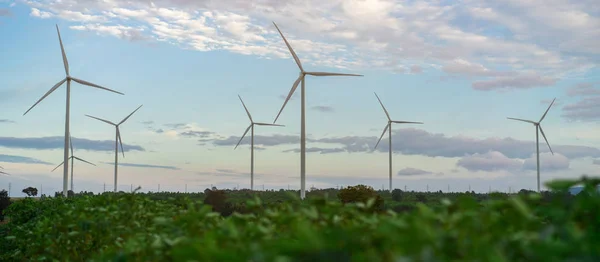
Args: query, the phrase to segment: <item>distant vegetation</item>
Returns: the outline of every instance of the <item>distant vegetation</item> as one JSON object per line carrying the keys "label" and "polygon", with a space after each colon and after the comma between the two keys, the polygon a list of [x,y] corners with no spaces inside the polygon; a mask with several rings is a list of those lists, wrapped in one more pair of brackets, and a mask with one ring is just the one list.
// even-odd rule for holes
{"label": "distant vegetation", "polygon": [[[600,256],[600,196],[594,188],[600,181],[583,178],[575,181],[555,181],[547,184],[554,191],[540,194],[525,191],[512,195],[501,193],[488,194],[431,192],[377,191],[362,185],[341,189],[310,190],[305,201],[297,199],[298,191],[262,191],[208,189],[201,193],[105,193],[98,195],[84,192],[66,197],[27,198],[13,203],[4,210],[8,223],[0,225],[0,261],[482,261],[597,261]],[[567,190],[578,182],[586,186],[576,197]],[[8,198],[4,190],[0,195],[0,207],[4,207]]]}

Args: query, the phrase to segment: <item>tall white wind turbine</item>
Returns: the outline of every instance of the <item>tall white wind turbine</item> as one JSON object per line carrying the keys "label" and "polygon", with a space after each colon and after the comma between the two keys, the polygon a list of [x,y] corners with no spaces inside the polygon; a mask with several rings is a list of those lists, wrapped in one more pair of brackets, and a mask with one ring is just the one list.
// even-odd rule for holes
{"label": "tall white wind turbine", "polygon": [[273,123],[275,123],[283,110],[298,86],[301,82],[301,133],[300,137],[301,157],[301,187],[300,194],[301,200],[305,198],[306,163],[306,143],[305,120],[305,75],[320,76],[362,76],[364,75],[354,74],[333,73],[323,72],[310,72],[304,71],[300,60],[285,37],[274,21],[273,23],[284,41],[300,70],[299,76],[294,83],[289,93],[278,114]]}
{"label": "tall white wind turbine", "polygon": [[[74,156],[73,150],[73,146],[71,136],[69,136],[70,151],[71,155],[69,158],[71,163],[71,168],[70,166],[71,174],[71,179],[70,190],[74,192],[74,182],[73,178],[74,166],[74,160],[76,159],[80,161],[84,162],[88,164],[96,166],[96,165],[83,159],[76,156]],[[51,172],[52,172],[65,163],[63,162],[62,161],[59,165],[54,168]]]}
{"label": "tall white wind turbine", "polygon": [[540,192],[540,168],[539,147],[539,133],[540,131],[552,155],[554,155],[554,154],[545,135],[541,125],[542,120],[544,119],[548,112],[551,107],[555,101],[555,97],[547,109],[538,122],[523,119],[506,117],[508,118],[507,119],[525,122],[530,123],[534,125],[536,129],[536,150],[537,172],[537,191]]}
{"label": "tall white wind turbine", "polygon": [[[66,82],[66,106],[65,127],[63,163],[67,163],[69,156],[69,152],[70,116],[70,94],[71,80],[81,84],[96,88],[105,90],[119,94],[124,95],[123,93],[106,88],[74,77],[70,76],[69,70],[69,66],[65,51],[62,42],[59,30],[57,24],[56,27],[59,40],[60,48],[61,46],[62,57],[66,75],[66,77],[55,85],[32,106],[22,115],[26,114],[45,98],[48,96],[64,83]],[[63,195],[67,197],[68,187],[68,165],[64,165],[63,176]]]}
{"label": "tall white wind turbine", "polygon": [[251,129],[251,182],[250,189],[253,190],[254,180],[254,126],[256,125],[267,126],[285,126],[283,125],[272,124],[266,123],[254,122],[249,111],[245,105],[241,97],[238,95],[239,98],[248,116],[251,123],[245,131],[244,133],[235,147],[234,150],[238,147],[242,140],[250,129]]}
{"label": "tall white wind turbine", "polygon": [[388,138],[389,146],[389,191],[392,192],[392,137],[392,123],[403,124],[423,124],[422,122],[400,121],[396,121],[391,119],[389,114],[377,94],[375,92],[375,95],[377,98],[385,113],[387,118],[388,118],[388,122],[385,127],[377,143],[374,148],[375,149],[376,149],[381,140],[387,131],[389,131],[388,132],[389,140]]}
{"label": "tall white wind turbine", "polygon": [[119,126],[122,124],[129,118],[138,110],[143,106],[141,105],[131,113],[120,122],[117,124],[113,123],[113,122],[96,117],[88,115],[85,116],[87,116],[95,119],[109,124],[115,126],[116,131],[115,138],[115,151],[114,182],[114,192],[117,192],[117,183],[118,161],[118,148],[119,144],[120,144],[123,157],[125,157],[121,138],[120,133]]}

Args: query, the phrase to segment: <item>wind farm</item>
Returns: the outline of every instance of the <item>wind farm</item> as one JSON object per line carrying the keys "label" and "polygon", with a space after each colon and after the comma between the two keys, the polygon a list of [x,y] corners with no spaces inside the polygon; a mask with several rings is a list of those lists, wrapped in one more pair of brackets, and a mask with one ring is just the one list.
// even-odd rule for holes
{"label": "wind farm", "polygon": [[[307,261],[582,261],[599,256],[597,239],[600,197],[600,77],[597,57],[600,19],[592,2],[557,1],[544,5],[527,2],[495,3],[477,0],[469,4],[439,1],[345,0],[324,2],[306,1],[154,1],[31,1],[0,1],[0,35],[4,36],[0,53],[0,213],[0,261]],[[66,95],[51,95],[64,86]]]}

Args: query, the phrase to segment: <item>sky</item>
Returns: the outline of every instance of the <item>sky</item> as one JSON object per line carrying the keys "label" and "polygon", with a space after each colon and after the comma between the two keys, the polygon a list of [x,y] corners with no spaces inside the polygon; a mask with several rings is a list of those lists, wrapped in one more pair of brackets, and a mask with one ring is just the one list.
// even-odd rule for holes
{"label": "sky", "polygon": [[[307,187],[323,188],[364,184],[380,189],[388,184],[388,136],[374,149],[388,119],[373,93],[377,92],[393,120],[422,121],[423,125],[393,124],[393,188],[421,191],[503,191],[536,188],[535,126],[505,118],[514,117],[538,121],[554,97],[556,101],[541,124],[555,155],[551,154],[540,134],[541,180],[600,175],[600,7],[595,0],[490,0],[428,1],[360,0],[299,1],[109,0],[0,0],[0,106],[0,164],[10,176],[0,176],[0,189],[11,187],[11,196],[22,196],[21,189],[32,185],[47,195],[62,190],[62,168],[51,170],[63,161],[66,84],[59,88],[26,114],[22,114],[65,75],[56,28],[58,24],[72,76],[126,94],[121,95],[75,83],[71,85],[71,130],[75,155],[96,165],[74,161],[75,192],[113,190],[115,128],[88,115],[119,122],[139,106],[144,105],[120,127],[125,156],[119,151],[119,191],[142,186],[141,191],[202,191],[206,188],[250,188],[250,137],[233,149],[250,122],[237,95],[241,95],[255,122],[273,122],[300,71],[272,22],[278,25],[301,60],[305,70],[361,74],[365,77],[306,77]],[[255,130],[255,185],[257,189],[300,189],[300,97],[298,89],[276,122],[286,127],[258,126]]]}

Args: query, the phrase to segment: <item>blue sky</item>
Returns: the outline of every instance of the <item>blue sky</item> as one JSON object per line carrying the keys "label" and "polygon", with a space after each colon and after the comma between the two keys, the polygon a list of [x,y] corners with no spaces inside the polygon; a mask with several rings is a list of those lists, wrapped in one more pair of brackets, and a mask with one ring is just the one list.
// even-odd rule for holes
{"label": "blue sky", "polygon": [[[0,52],[0,104],[0,164],[11,176],[0,176],[0,188],[6,188],[11,182],[13,195],[28,185],[43,185],[45,192],[61,190],[62,170],[50,171],[62,161],[62,137],[64,133],[64,85],[23,117],[23,113],[64,75],[55,24],[59,25],[72,76],[125,93],[123,96],[73,83],[71,99],[71,126],[75,155],[98,165],[75,163],[75,190],[102,191],[104,182],[112,189],[114,152],[114,127],[83,116],[87,114],[118,122],[141,104],[142,108],[120,127],[126,150],[119,174],[119,188],[127,191],[132,183],[146,190],[182,190],[199,191],[213,184],[219,187],[249,187],[249,138],[238,149],[232,150],[249,122],[237,95],[241,95],[256,121],[272,123],[299,71],[271,21],[275,21],[293,46],[307,71],[324,71],[365,74],[364,77],[307,77],[307,149],[307,186],[330,187],[363,183],[379,188],[387,182],[387,135],[377,151],[371,152],[387,120],[373,93],[377,92],[394,120],[423,121],[425,126],[394,125],[394,187],[418,190],[466,190],[469,186],[477,191],[535,188],[534,126],[506,120],[506,116],[538,120],[553,98],[558,98],[542,125],[556,155],[550,155],[541,143],[542,180],[600,174],[600,76],[598,66],[600,59],[600,9],[591,0],[574,3],[560,0],[542,1],[430,1],[352,0],[284,2],[280,1],[130,1],[126,3],[98,1],[0,1],[0,34],[4,35]],[[287,127],[256,127],[255,185],[259,188],[299,188],[299,130],[300,111],[299,94],[295,94],[277,122]]]}

